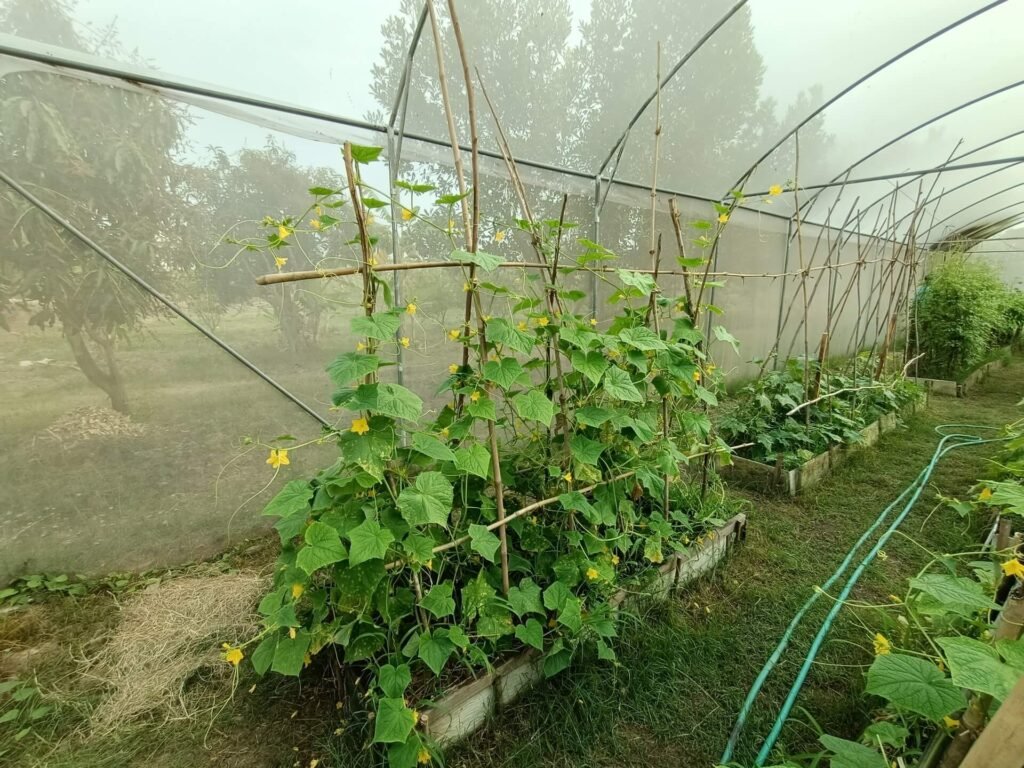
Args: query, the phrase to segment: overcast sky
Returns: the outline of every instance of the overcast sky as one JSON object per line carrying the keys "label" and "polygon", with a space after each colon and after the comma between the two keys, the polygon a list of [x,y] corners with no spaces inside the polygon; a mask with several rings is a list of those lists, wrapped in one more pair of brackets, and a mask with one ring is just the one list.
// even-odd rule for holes
{"label": "overcast sky", "polygon": [[[114,22],[121,43],[163,72],[359,118],[378,106],[370,94],[371,68],[379,56],[383,20],[400,10],[398,0],[314,2],[307,0],[77,0],[75,19],[98,30]],[[766,65],[760,97],[775,99],[780,116],[801,93],[817,85],[826,99],[892,55],[983,5],[982,0],[859,0],[855,2],[824,2],[820,0],[750,0],[755,43]],[[932,116],[1021,77],[1019,33],[1024,27],[1024,2],[1011,0],[919,50],[838,102],[825,113],[825,129],[835,135],[835,145],[820,173],[838,172],[888,139]],[[1019,89],[960,114],[882,154],[858,170],[865,175],[942,163],[961,137],[965,148],[987,142],[1018,127],[1024,119]],[[267,129],[212,115],[202,120],[192,133],[196,145],[217,144],[230,151],[263,143]],[[337,163],[337,149],[299,140],[293,144],[304,163]],[[589,13],[590,0],[570,0],[576,29]],[[1003,157],[1001,146],[985,157]]]}

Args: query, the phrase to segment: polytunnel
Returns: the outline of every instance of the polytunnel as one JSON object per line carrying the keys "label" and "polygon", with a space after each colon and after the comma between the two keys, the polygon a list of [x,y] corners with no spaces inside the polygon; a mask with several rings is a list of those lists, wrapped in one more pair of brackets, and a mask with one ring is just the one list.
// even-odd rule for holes
{"label": "polytunnel", "polygon": [[606,766],[1021,768],[1024,697],[1024,424],[1020,414],[1024,335],[1024,0],[379,0],[374,3],[0,0],[0,649],[0,760],[4,765],[351,768]]}
{"label": "polytunnel", "polygon": [[[451,144],[439,87],[439,61],[446,70],[456,132],[466,159],[470,150],[464,79],[447,9],[438,8],[436,35],[421,1],[393,0],[336,9],[304,4],[127,3],[114,0],[5,0],[0,6],[2,260],[3,472],[0,580],[49,569],[90,573],[168,565],[208,555],[260,528],[259,508],[284,481],[267,479],[261,442],[276,436],[314,436],[334,419],[322,369],[332,350],[351,345],[347,321],[357,305],[350,278],[257,285],[256,277],[277,272],[272,254],[245,249],[261,221],[304,206],[308,187],[342,184],[341,143],[384,147],[363,180],[397,203],[372,213],[380,258],[399,264],[428,258],[436,233],[412,231],[397,213],[414,195],[399,182],[429,183],[454,190]],[[1024,7],[1018,0],[825,3],[808,0],[667,1],[487,0],[462,4],[461,30],[477,87],[482,243],[510,261],[528,245],[522,232],[503,240],[518,207],[482,90],[486,89],[539,218],[569,220],[577,235],[618,253],[624,266],[647,265],[646,233],[652,225],[672,242],[669,200],[676,199],[685,227],[738,200],[712,261],[725,282],[708,289],[742,349],[714,343],[731,380],[741,381],[806,350],[828,328],[833,356],[879,344],[893,297],[881,297],[887,253],[910,241],[922,252],[960,239],[1020,282],[1016,227],[1024,217],[1020,36]],[[457,318],[463,295],[457,283],[427,272],[393,272],[389,284],[397,302],[417,301],[434,325],[416,328],[383,375],[428,397],[442,362],[440,332]],[[299,237],[279,271],[344,269],[359,259],[348,237]],[[316,445],[295,457],[295,473],[327,464],[326,449]],[[607,310],[605,287],[592,279],[588,311],[599,321]]]}

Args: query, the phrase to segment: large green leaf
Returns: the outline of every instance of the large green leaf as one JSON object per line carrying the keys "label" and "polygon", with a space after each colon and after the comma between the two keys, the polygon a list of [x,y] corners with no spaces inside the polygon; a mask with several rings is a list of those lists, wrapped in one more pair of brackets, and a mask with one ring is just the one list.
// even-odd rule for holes
{"label": "large green leaf", "polygon": [[487,322],[486,329],[488,342],[499,343],[523,354],[530,354],[536,341],[535,335],[518,329],[505,319],[495,318]]}
{"label": "large green leaf", "polygon": [[383,664],[378,671],[378,683],[385,696],[391,698],[402,698],[412,679],[410,667],[406,664],[396,666],[389,664]]}
{"label": "large green leaf", "polygon": [[351,144],[350,149],[353,160],[359,163],[370,163],[376,160],[382,151],[382,147],[369,146],[361,145]]}
{"label": "large green leaf", "polygon": [[635,288],[644,296],[648,295],[656,288],[656,283],[651,275],[624,269],[618,269],[616,272],[620,280],[626,285]]}
{"label": "large green leaf", "polygon": [[415,393],[401,385],[390,383],[378,384],[376,411],[383,415],[398,419],[404,419],[410,421],[416,421],[421,417],[423,402]]}
{"label": "large green leaf", "polygon": [[433,524],[447,526],[453,502],[453,488],[451,482],[440,472],[431,471],[421,473],[411,486],[407,486],[398,496],[398,505],[404,519],[412,526]]}
{"label": "large green leaf", "polygon": [[471,444],[459,448],[455,453],[455,466],[459,471],[474,475],[486,480],[490,476],[491,464],[491,455],[485,447],[479,444]]}
{"label": "large green leaf", "polygon": [[448,659],[455,650],[455,646],[448,637],[439,630],[432,632],[426,631],[420,635],[418,650],[418,655],[436,675],[440,675]]}
{"label": "large green leaf", "polygon": [[469,527],[469,534],[471,538],[471,548],[487,560],[491,562],[495,562],[495,555],[500,545],[500,539],[485,526],[477,524],[471,524]]}
{"label": "large green leaf", "polygon": [[933,598],[950,611],[967,615],[987,609],[991,604],[990,598],[986,595],[982,586],[978,582],[966,577],[960,577],[942,573],[932,573],[910,579],[910,587],[920,591]]}
{"label": "large green leaf", "polygon": [[352,333],[356,336],[362,336],[378,340],[385,341],[393,339],[401,325],[401,319],[398,313],[391,311],[365,316],[361,315],[352,318],[350,322]]}
{"label": "large green leaf", "polygon": [[315,521],[306,528],[304,538],[306,543],[298,552],[296,559],[296,565],[308,574],[326,566],[339,561],[348,556],[337,530],[321,521]]}
{"label": "large green leaf", "polygon": [[577,634],[582,628],[582,604],[579,598],[574,595],[568,595],[565,600],[563,605],[558,614],[557,621],[572,632]]}
{"label": "large green leaf", "polygon": [[502,389],[507,390],[512,387],[526,372],[515,358],[506,357],[499,360],[486,362],[483,367],[483,379],[497,383]]}
{"label": "large green leaf", "polygon": [[570,441],[570,448],[573,458],[580,463],[597,466],[600,457],[605,447],[604,443],[586,437],[582,435],[574,435]]}
{"label": "large green leaf", "polygon": [[487,582],[484,571],[480,570],[475,580],[467,582],[462,588],[461,595],[463,617],[470,620],[486,610],[496,595],[495,589]]}
{"label": "large green leaf", "polygon": [[286,484],[281,490],[268,504],[263,511],[262,515],[286,517],[308,510],[309,506],[309,501],[312,496],[312,492],[308,481],[302,480],[293,480]]}
{"label": "large green leaf", "polygon": [[918,657],[901,654],[884,654],[877,656],[867,675],[867,692],[883,697],[897,706],[915,712],[935,721],[964,706],[964,698],[961,692],[933,663]]}
{"label": "large green leaf", "polygon": [[611,396],[619,400],[630,402],[643,402],[643,397],[624,370],[616,367],[610,367],[605,373],[603,379],[603,385],[606,392]]}
{"label": "large green leaf", "polygon": [[339,573],[335,580],[335,585],[332,595],[332,600],[335,607],[342,612],[356,614],[365,612],[369,606],[378,585],[383,579],[385,575],[384,564],[381,559],[371,559],[350,567]]}
{"label": "large green leaf", "polygon": [[739,341],[730,333],[723,326],[717,325],[713,329],[715,335],[718,340],[728,343],[738,355],[739,353]]}
{"label": "large green leaf", "polygon": [[496,421],[497,417],[495,402],[490,397],[481,397],[476,400],[470,399],[467,406],[467,411],[472,417],[492,421]]}
{"label": "large green leaf", "polygon": [[942,647],[949,665],[952,681],[956,686],[981,693],[988,694],[1001,701],[1010,693],[1020,676],[1019,672],[1000,660],[995,648],[987,644],[971,638],[958,636],[938,638],[937,643]]}
{"label": "large green leaf", "polygon": [[580,425],[588,426],[599,427],[614,416],[615,412],[609,409],[597,406],[589,405],[579,409],[575,413],[576,420]]}
{"label": "large green leaf", "polygon": [[358,565],[367,561],[384,558],[388,547],[394,540],[394,536],[390,529],[382,527],[376,520],[368,519],[348,532],[350,543],[349,561],[352,566]]}
{"label": "large green leaf", "polygon": [[498,268],[504,261],[502,257],[482,251],[478,251],[474,253],[459,249],[454,249],[449,256],[452,261],[474,264],[478,266],[485,272],[491,272]]}
{"label": "large green leaf", "polygon": [[996,642],[996,647],[999,654],[1005,661],[1009,665],[1020,673],[1024,674],[1024,639],[1013,640],[1003,639]]}
{"label": "large green leaf", "polygon": [[328,365],[326,369],[331,379],[336,386],[343,387],[358,379],[378,370],[381,362],[379,357],[359,352],[348,352],[340,355]]}
{"label": "large green leaf", "polygon": [[537,619],[530,617],[525,623],[515,626],[515,637],[523,643],[542,651],[544,647],[543,638],[543,627]]}
{"label": "large green leaf", "polygon": [[300,628],[293,639],[287,635],[280,636],[275,649],[271,669],[276,672],[286,676],[298,676],[303,667],[306,654],[310,645],[311,637],[308,631]]}
{"label": "large green leaf", "polygon": [[512,586],[509,591],[508,600],[513,612],[520,617],[528,613],[536,613],[543,616],[545,612],[541,599],[541,589],[532,579],[527,577],[520,581],[519,586]]}
{"label": "large green leaf", "polygon": [[387,697],[381,699],[378,705],[375,719],[373,743],[404,743],[415,725],[415,716],[413,710],[407,707],[402,697]]}
{"label": "large green leaf", "polygon": [[825,734],[819,736],[819,740],[833,755],[830,761],[831,768],[889,768],[888,761],[880,752],[861,744]]}
{"label": "large green leaf", "polygon": [[626,328],[619,333],[619,337],[623,343],[629,346],[642,351],[647,351],[666,350],[668,346],[657,334],[648,328],[641,326],[632,328]]}
{"label": "large green leaf", "polygon": [[456,605],[453,595],[454,586],[452,581],[448,580],[444,582],[434,585],[424,597],[420,604],[423,609],[428,611],[437,618],[442,618],[454,614]]}
{"label": "large green leaf", "polygon": [[590,351],[585,353],[574,349],[571,354],[570,358],[573,368],[578,371],[594,384],[598,384],[604,372],[608,367],[609,364],[605,357],[598,351]]}
{"label": "large green leaf", "polygon": [[572,657],[572,650],[565,648],[563,640],[557,639],[549,649],[544,658],[543,665],[543,669],[545,677],[549,678],[556,675],[565,669],[570,665]]}
{"label": "large green leaf", "polygon": [[456,454],[446,445],[437,438],[431,435],[421,432],[417,432],[412,435],[412,445],[413,449],[429,457],[442,461],[456,461]]}
{"label": "large green leaf", "polygon": [[517,414],[525,421],[537,421],[546,427],[550,427],[555,410],[555,406],[541,391],[534,389],[518,395],[512,399],[512,404]]}

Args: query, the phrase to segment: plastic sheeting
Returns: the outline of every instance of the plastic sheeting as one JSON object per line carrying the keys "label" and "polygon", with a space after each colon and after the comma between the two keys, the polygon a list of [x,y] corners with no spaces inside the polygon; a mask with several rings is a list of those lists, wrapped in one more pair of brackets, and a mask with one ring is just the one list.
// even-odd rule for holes
{"label": "plastic sheeting", "polygon": [[[311,444],[276,474],[266,464],[267,450],[314,439],[334,417],[324,363],[354,346],[347,323],[358,310],[354,277],[257,287],[257,274],[356,264],[351,227],[320,234],[312,229],[309,186],[340,187],[342,141],[385,146],[381,161],[365,168],[364,180],[418,214],[411,221],[379,208],[372,227],[380,262],[437,259],[459,244],[458,218],[426,195],[393,188],[393,178],[434,184],[442,194],[456,189],[439,89],[437,53],[429,22],[407,61],[423,6],[419,0],[385,0],[354,12],[261,0],[244,7],[187,0],[141,4],[119,0],[0,0],[0,143],[5,171],[147,281],[207,334],[189,325],[1,183],[0,226],[18,247],[0,254],[0,291],[7,330],[0,330],[1,449],[0,582],[20,573],[51,569],[99,572],[193,560],[261,528],[260,504],[286,480],[321,464],[326,450]],[[667,204],[673,196],[681,209],[687,256],[702,254],[693,229],[748,171],[747,193],[798,183],[808,188],[775,196],[750,194],[730,220],[712,267],[727,274],[709,297],[742,345],[739,355],[719,342],[714,353],[733,380],[756,374],[767,359],[815,352],[820,334],[829,331],[834,355],[869,347],[883,334],[894,279],[883,262],[914,222],[918,243],[937,242],[966,226],[1024,218],[1024,112],[1015,34],[1024,20],[1024,3],[953,0],[840,4],[801,0],[697,1],[478,0],[458,4],[467,48],[517,158],[537,218],[558,219],[564,195],[570,242],[590,237],[619,255],[621,267],[648,268],[655,100],[619,142],[637,111],[654,93],[659,69],[664,77],[684,56],[690,59],[660,90],[661,133],[654,223],[670,264],[677,252]],[[393,275],[395,299],[420,307],[400,331],[410,344],[389,346],[387,374],[429,398],[457,351],[444,337],[461,318],[464,295],[457,270],[413,270]],[[477,89],[481,149],[482,245],[512,260],[530,257],[529,243],[511,222],[519,212],[483,94]],[[442,49],[460,141],[468,141],[465,89],[446,8],[437,3]],[[297,231],[279,255],[244,248],[275,230],[263,220],[293,216]],[[573,309],[603,320],[609,288],[582,272],[579,287],[593,293]],[[19,270],[39,269],[30,293],[8,297],[3,279],[16,258]],[[1009,268],[1024,244],[993,241],[975,250]],[[215,337],[292,394],[288,398],[217,347]],[[495,278],[513,287],[529,273],[507,270]],[[666,297],[682,294],[679,275],[663,280]],[[408,63],[408,104],[397,99]],[[947,164],[973,167],[916,175]]]}

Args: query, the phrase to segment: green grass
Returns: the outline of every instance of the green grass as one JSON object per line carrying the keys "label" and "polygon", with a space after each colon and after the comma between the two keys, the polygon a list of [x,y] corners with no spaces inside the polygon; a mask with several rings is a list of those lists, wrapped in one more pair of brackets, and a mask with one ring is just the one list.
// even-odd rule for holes
{"label": "green grass", "polygon": [[[618,644],[619,666],[582,661],[508,708],[488,727],[448,753],[447,765],[457,768],[556,766],[714,766],[746,692],[789,620],[813,588],[828,576],[863,530],[921,469],[937,444],[936,423],[965,422],[998,426],[1018,417],[1024,362],[1017,360],[1007,369],[999,369],[967,399],[933,398],[928,409],[910,419],[906,429],[887,433],[876,448],[859,451],[822,484],[796,499],[735,492],[750,501],[748,539],[720,569],[674,599],[632,618]],[[88,740],[80,730],[97,695],[69,684],[75,668],[69,659],[117,620],[117,599],[103,595],[50,601],[0,618],[0,669],[8,652],[44,647],[33,669],[43,691],[67,691],[57,715],[17,746],[0,736],[0,762],[51,768],[183,768],[204,765],[234,768],[307,766],[316,757],[321,768],[352,768],[374,765],[370,753],[361,750],[360,728],[346,739],[333,735],[339,725],[353,726],[350,712],[333,707],[338,694],[334,681],[308,673],[300,683],[272,678],[257,683],[246,673],[219,716],[192,721],[144,721],[114,737]],[[985,521],[964,521],[947,509],[933,510],[934,490],[962,495],[984,471],[991,449],[974,448],[953,452],[940,465],[920,503],[887,549],[887,557],[872,564],[853,598],[883,604],[935,552],[960,551],[978,541]],[[872,703],[863,693],[863,672],[870,660],[872,630],[863,611],[844,610],[821,654],[798,702],[829,733],[854,738],[865,723]],[[809,617],[759,699],[737,758],[749,761],[773,719],[828,603],[826,598]],[[800,713],[785,729],[781,745],[790,753],[816,749],[816,731]]]}

